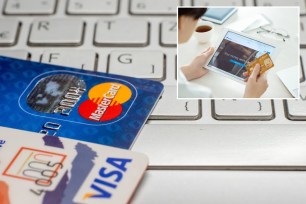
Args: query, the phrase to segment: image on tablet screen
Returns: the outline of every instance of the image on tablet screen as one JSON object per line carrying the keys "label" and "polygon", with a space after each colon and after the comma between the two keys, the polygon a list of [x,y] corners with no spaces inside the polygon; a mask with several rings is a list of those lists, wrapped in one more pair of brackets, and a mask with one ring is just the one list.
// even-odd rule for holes
{"label": "image on tablet screen", "polygon": [[220,71],[234,75],[238,79],[242,80],[245,78],[242,73],[246,71],[246,64],[249,62],[254,60],[265,53],[267,53],[270,55],[275,51],[275,47],[241,35],[230,31],[228,31],[214,55],[208,64],[208,66],[214,67],[219,69]]}

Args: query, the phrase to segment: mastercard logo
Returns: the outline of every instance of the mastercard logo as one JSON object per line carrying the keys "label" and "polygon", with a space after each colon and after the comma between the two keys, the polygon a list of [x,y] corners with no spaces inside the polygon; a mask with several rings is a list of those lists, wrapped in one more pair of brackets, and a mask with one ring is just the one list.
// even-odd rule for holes
{"label": "mastercard logo", "polygon": [[112,120],[118,117],[122,113],[123,109],[122,104],[126,103],[130,99],[132,95],[132,91],[126,86],[122,84],[113,82],[109,82],[107,83],[102,83],[95,86],[89,90],[88,95],[89,99],[81,103],[78,109],[79,114],[84,118],[88,120],[99,122],[107,121]]}

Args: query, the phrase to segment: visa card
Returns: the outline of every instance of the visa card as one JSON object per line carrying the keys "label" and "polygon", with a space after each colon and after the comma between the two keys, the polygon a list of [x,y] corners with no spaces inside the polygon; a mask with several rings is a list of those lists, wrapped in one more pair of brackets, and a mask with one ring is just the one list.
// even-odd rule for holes
{"label": "visa card", "polygon": [[53,135],[127,149],[130,148],[139,132],[145,123],[155,105],[159,99],[163,89],[163,85],[159,82],[149,80],[89,71],[59,66],[15,59],[12,58],[0,57],[0,107],[0,126],[7,127]]}
{"label": "visa card", "polygon": [[260,73],[261,74],[262,74],[273,67],[274,65],[272,60],[268,53],[265,53],[256,59],[251,62],[249,62],[246,66],[247,71],[250,76],[256,64],[259,64],[261,68]]}
{"label": "visa card", "polygon": [[105,203],[109,204],[128,203],[142,178],[148,164],[148,159],[145,155],[126,150],[54,136],[50,136],[26,131],[0,127],[0,202],[14,204],[25,203],[38,204],[43,203],[47,204],[85,203]]}

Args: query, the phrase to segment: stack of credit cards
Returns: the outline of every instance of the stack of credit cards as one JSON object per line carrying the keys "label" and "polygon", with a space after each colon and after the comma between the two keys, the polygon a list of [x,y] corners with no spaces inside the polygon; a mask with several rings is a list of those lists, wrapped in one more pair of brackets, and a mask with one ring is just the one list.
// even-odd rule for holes
{"label": "stack of credit cards", "polygon": [[[0,203],[42,203],[46,204],[63,203],[128,203],[149,164],[147,156],[122,149],[129,149],[132,145],[160,97],[164,86],[159,82],[123,76],[88,71],[4,57],[0,57],[0,181]],[[19,196],[14,196],[17,191]]]}

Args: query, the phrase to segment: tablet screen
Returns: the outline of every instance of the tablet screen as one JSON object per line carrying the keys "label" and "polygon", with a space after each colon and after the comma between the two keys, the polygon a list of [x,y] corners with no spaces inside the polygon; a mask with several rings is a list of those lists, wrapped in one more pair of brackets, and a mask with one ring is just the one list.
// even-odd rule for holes
{"label": "tablet screen", "polygon": [[232,75],[241,80],[244,80],[243,72],[247,71],[246,70],[246,64],[254,60],[265,53],[268,53],[270,56],[275,51],[275,47],[253,39],[247,37],[230,31],[228,31],[208,64],[210,66],[217,68],[221,71]]}

